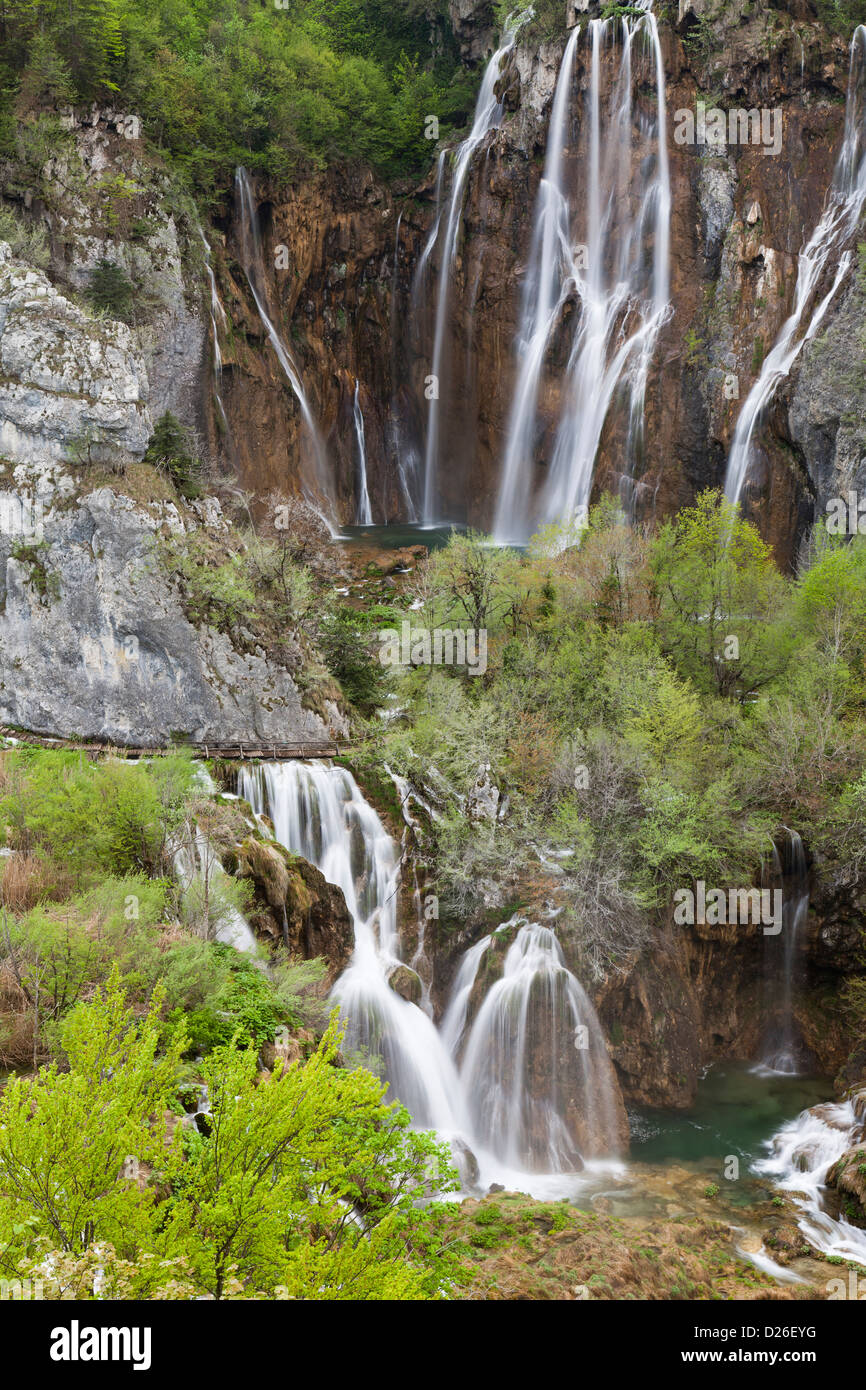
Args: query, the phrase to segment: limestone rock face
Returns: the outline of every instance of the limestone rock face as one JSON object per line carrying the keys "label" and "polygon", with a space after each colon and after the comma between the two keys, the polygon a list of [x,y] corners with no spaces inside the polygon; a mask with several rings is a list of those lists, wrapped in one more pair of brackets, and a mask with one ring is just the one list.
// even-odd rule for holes
{"label": "limestone rock face", "polygon": [[122,268],[135,290],[133,341],[147,373],[147,401],[153,420],[169,409],[189,426],[205,433],[211,403],[207,387],[209,372],[207,293],[203,272],[204,245],[194,205],[173,186],[167,173],[145,155],[140,124],[134,114],[96,105],[82,118],[66,117],[69,140],[55,152],[42,174],[49,196],[44,214],[53,240],[51,275],[80,292],[86,290],[96,263],[104,259]]}
{"label": "limestone rock face", "polygon": [[11,461],[29,463],[76,459],[86,454],[91,461],[115,464],[142,457],[153,427],[147,406],[149,387],[143,360],[137,352],[131,329],[116,320],[96,320],[56,290],[44,274],[14,260],[8,244],[0,241],[0,453]]}
{"label": "limestone rock face", "polygon": [[562,42],[547,40],[536,46],[520,44],[515,48],[513,63],[519,78],[519,109],[514,123],[518,127],[516,143],[519,149],[529,152],[539,133],[539,126],[548,113],[552,101],[562,53]]}
{"label": "limestone rock face", "polygon": [[866,381],[862,367],[866,344],[863,339],[863,326],[866,315],[866,288],[855,273],[839,300],[836,312],[819,338],[805,349],[802,366],[791,396],[789,418],[792,441],[807,462],[815,493],[815,515],[825,515],[831,498],[846,498],[850,489],[862,498],[866,493],[866,444],[863,422],[866,417]]}
{"label": "limestone rock face", "polygon": [[495,39],[495,21],[492,0],[449,0],[448,8],[451,25],[465,61],[476,62],[482,59],[488,54]]}
{"label": "limestone rock face", "polygon": [[496,820],[500,797],[500,792],[491,779],[489,764],[483,764],[479,767],[476,779],[467,796],[467,812],[469,819],[474,821],[489,820]]}
{"label": "limestone rock face", "polygon": [[[145,507],[105,485],[70,502],[43,471],[37,479],[22,466],[17,469],[13,487],[0,492],[0,504],[30,491],[44,500],[37,539],[0,531],[0,722],[51,735],[94,737],[133,745],[164,746],[177,734],[207,743],[328,737],[324,720],[304,707],[290,674],[257,650],[238,650],[226,634],[209,627],[197,628],[187,619],[176,585],[159,560],[156,541],[161,528],[183,531],[185,524],[171,503]],[[224,526],[216,501],[207,510]]]}

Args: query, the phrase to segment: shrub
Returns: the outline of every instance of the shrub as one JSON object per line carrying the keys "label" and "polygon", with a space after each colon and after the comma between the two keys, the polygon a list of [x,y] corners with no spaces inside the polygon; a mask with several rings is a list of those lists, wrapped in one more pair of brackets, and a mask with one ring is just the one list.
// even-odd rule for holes
{"label": "shrub", "polygon": [[0,241],[7,241],[14,256],[42,270],[47,269],[50,263],[50,251],[46,230],[43,224],[29,223],[13,209],[9,207],[3,207],[0,211]]}
{"label": "shrub", "polygon": [[166,471],[182,495],[189,499],[201,496],[202,463],[193,450],[188,431],[170,411],[166,411],[156,422],[145,456],[145,460]]}
{"label": "shrub", "polygon": [[103,257],[96,264],[92,270],[86,292],[86,298],[94,310],[128,323],[132,320],[134,288],[121,266]]}

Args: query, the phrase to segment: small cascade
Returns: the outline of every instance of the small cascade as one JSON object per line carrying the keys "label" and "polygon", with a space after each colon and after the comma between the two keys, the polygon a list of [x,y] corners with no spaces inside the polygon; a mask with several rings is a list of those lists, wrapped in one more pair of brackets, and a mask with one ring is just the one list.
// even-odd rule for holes
{"label": "small cascade", "polygon": [[[617,391],[625,398],[626,424],[624,478],[628,483],[642,452],[645,389],[658,334],[669,316],[669,227],[671,206],[664,67],[656,19],[647,9],[640,17],[590,21],[590,80],[586,103],[587,148],[582,161],[570,149],[572,78],[579,31],[572,33],[561,64],[551,113],[544,174],[538,191],[518,336],[518,375],[509,422],[494,523],[494,535],[502,542],[524,542],[539,523],[568,520],[584,515],[590,499],[597,452]],[[545,481],[533,498],[531,475],[538,458],[539,404],[546,359],[565,325],[569,305],[574,325],[564,370],[560,409]],[[602,71],[610,49],[614,58],[619,40],[618,69],[610,99],[604,95]],[[636,78],[654,92],[654,114],[647,116],[635,99]],[[586,181],[571,200],[567,189],[572,180]],[[572,214],[572,205],[586,211],[583,226]]]}
{"label": "small cascade", "polygon": [[793,23],[791,31],[799,44],[800,56],[800,88],[802,93],[804,88],[805,74],[805,50],[802,38]]}
{"label": "small cascade", "polygon": [[437,212],[433,227],[421,255],[415,279],[416,287],[425,285],[429,262],[435,246],[441,241],[434,325],[433,347],[430,371],[437,387],[429,400],[424,465],[423,522],[429,526],[437,523],[440,435],[441,387],[446,333],[466,186],[474,154],[487,135],[501,123],[504,108],[494,92],[504,60],[514,47],[519,26],[529,16],[525,13],[515,26],[506,26],[502,43],[488,63],[479,92],[470,133],[453,154],[453,170],[447,203],[443,202],[444,172],[448,151],[444,150],[439,155],[436,191]]}
{"label": "small cascade", "polygon": [[356,525],[371,525],[373,520],[367,482],[367,469],[365,431],[363,413],[360,403],[360,381],[356,379],[354,394],[353,409],[356,438],[358,449],[358,470],[356,494],[357,498],[356,513]]}
{"label": "small cascade", "polygon": [[[582,986],[567,968],[553,928],[517,918],[507,925],[519,927],[505,957],[501,978],[491,987],[472,1022],[460,1070],[475,1133],[486,1148],[511,1167],[528,1167],[540,1172],[562,1172],[582,1167],[582,1157],[609,1154],[618,1148],[614,1076],[597,1016]],[[459,991],[465,991],[469,978],[458,975]],[[456,1033],[456,1012],[450,1030]]]}
{"label": "small cascade", "polygon": [[[853,261],[853,252],[848,244],[856,231],[866,200],[866,27],[859,25],[852,39],[844,134],[824,212],[799,258],[793,306],[740,411],[728,460],[724,494],[734,504],[740,500],[752,460],[754,438],[779,387],[788,376],[804,345],[814,338]],[[836,269],[830,287],[812,311],[804,334],[801,330],[814,294],[827,269],[835,263]]]}
{"label": "small cascade", "polygon": [[454,981],[448,1006],[441,1023],[441,1031],[444,1043],[452,1057],[458,1057],[464,1038],[470,1002],[482,960],[493,939],[489,934],[476,943],[465,952]]}
{"label": "small cascade", "polygon": [[829,1169],[848,1150],[864,1140],[864,1128],[850,1102],[824,1104],[805,1110],[794,1120],[783,1126],[769,1143],[769,1156],[753,1165],[756,1172],[776,1179],[780,1189],[790,1192],[800,1211],[799,1226],[809,1243],[825,1254],[866,1265],[866,1230],[851,1224],[843,1214],[834,1217],[827,1210],[826,1180]]}
{"label": "small cascade", "polygon": [[210,315],[213,343],[214,395],[222,427],[226,435],[230,433],[221,393],[222,373],[222,360],[219,337],[220,326],[225,327],[226,321],[226,314],[220,298],[211,260],[211,247],[200,225],[198,229],[205,251],[205,267],[210,289]]}
{"label": "small cascade", "polygon": [[304,389],[299,372],[292,356],[279,334],[267,311],[266,277],[254,195],[247,170],[239,166],[234,177],[237,212],[241,233],[241,252],[242,264],[258,313],[275,354],[298,402],[313,455],[314,474],[307,479],[307,489],[326,503],[325,512],[331,511],[331,526],[335,511],[332,485],[323,441]]}
{"label": "small cascade", "polygon": [[[386,428],[389,455],[394,461],[405,507],[407,521],[414,524],[418,522],[422,482],[422,461],[418,445],[406,423],[406,405],[401,389],[397,385],[401,372],[402,358],[400,334],[398,330],[399,317],[392,308],[391,321],[391,374],[394,385]],[[403,214],[401,207],[396,226],[391,293],[392,306],[397,305],[399,288],[400,238]]]}
{"label": "small cascade", "polygon": [[214,890],[214,915],[217,920],[215,939],[240,951],[254,955],[258,954],[258,946],[253,932],[242,913],[223,899],[220,893],[220,880],[226,877],[222,864],[200,827],[194,826],[187,836],[177,838],[172,850],[172,860],[177,878],[185,894]]}
{"label": "small cascade", "polygon": [[778,936],[765,936],[765,966],[767,990],[766,1005],[771,1024],[764,1042],[760,1067],[771,1072],[796,1075],[798,1071],[797,1046],[793,1014],[793,1001],[802,936],[808,919],[810,894],[809,875],[802,839],[797,832],[789,830],[781,856],[774,843],[772,867],[772,888],[782,890],[782,927]]}
{"label": "small cascade", "polygon": [[[460,963],[440,1028],[432,1020],[429,961],[426,955],[417,879],[418,945],[409,966],[403,960],[396,916],[402,859],[397,846],[347,770],[320,762],[285,762],[245,766],[240,770],[238,789],[257,816],[269,815],[278,841],[318,866],[327,879],[342,889],[355,927],[355,955],[332,990],[346,1025],[346,1052],[380,1072],[420,1126],[433,1128],[451,1141],[459,1163],[483,1185],[493,1179],[532,1184],[533,1175],[574,1175],[589,1160],[619,1151],[624,1117],[600,1024],[580,984],[566,967],[553,928],[516,918],[468,949]],[[502,973],[478,1005],[474,1004],[481,962],[495,944],[502,950]],[[403,997],[388,982],[414,971],[422,984],[415,1003]],[[407,832],[416,833],[409,786],[395,776]]]}

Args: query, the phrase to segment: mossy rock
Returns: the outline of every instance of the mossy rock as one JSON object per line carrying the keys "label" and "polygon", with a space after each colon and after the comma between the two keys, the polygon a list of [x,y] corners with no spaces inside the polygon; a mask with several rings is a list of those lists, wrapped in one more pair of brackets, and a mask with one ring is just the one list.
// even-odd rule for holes
{"label": "mossy rock", "polygon": [[829,1169],[826,1179],[826,1185],[836,1196],[840,1210],[850,1221],[859,1226],[866,1226],[866,1142],[849,1150]]}
{"label": "mossy rock", "polygon": [[415,971],[405,965],[399,965],[391,973],[388,979],[388,983],[391,989],[402,998],[413,1004],[418,1004],[422,998],[423,988],[421,980]]}
{"label": "mossy rock", "polygon": [[280,910],[284,909],[290,889],[290,875],[288,866],[279,846],[249,836],[238,846],[236,871],[240,877],[251,877],[264,895],[269,907]]}

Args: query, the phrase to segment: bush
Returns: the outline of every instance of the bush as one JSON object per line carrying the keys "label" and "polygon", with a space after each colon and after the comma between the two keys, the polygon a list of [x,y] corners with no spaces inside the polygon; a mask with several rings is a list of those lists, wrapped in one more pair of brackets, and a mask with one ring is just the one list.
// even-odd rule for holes
{"label": "bush", "polygon": [[191,444],[189,433],[181,423],[170,411],[166,411],[156,422],[145,456],[145,461],[165,470],[169,475],[183,497],[191,499],[201,495],[202,465]]}
{"label": "bush", "polygon": [[133,286],[122,267],[106,258],[101,258],[93,268],[85,294],[88,301],[93,309],[127,323],[132,323],[134,291]]}
{"label": "bush", "polygon": [[[67,1068],[45,1067],[33,1078],[11,1077],[0,1097],[0,1268],[5,1276],[38,1271],[55,1296],[93,1297],[94,1256],[104,1255],[110,1294],[123,1297],[267,1297],[313,1299],[417,1299],[444,1296],[456,1267],[440,1236],[441,1213],[419,1199],[457,1188],[446,1146],[415,1131],[402,1107],[385,1103],[383,1085],[368,1072],[334,1066],[341,1037],[334,1022],[308,1062],[259,1076],[256,1051],[240,1049],[234,1041],[217,1051],[201,1068],[212,1106],[209,1134],[176,1132],[174,1144],[167,1144],[165,1116],[176,1094],[183,1037],[165,1044],[158,994],[143,1018],[135,1014],[114,971],[95,1000],[75,1007],[62,1026]],[[153,1182],[137,1182],[138,1165],[156,1175]],[[353,1208],[363,1208],[363,1222],[346,1218]]]}
{"label": "bush", "polygon": [[192,781],[190,761],[182,757],[159,759],[153,769],[115,762],[92,764],[77,753],[24,748],[4,753],[0,811],[11,847],[59,864],[85,887],[106,874],[155,874],[162,870],[167,838],[179,822],[183,796]]}
{"label": "bush", "polygon": [[13,256],[44,271],[50,265],[50,251],[46,229],[42,223],[29,223],[10,207],[0,208],[0,241],[6,241],[10,246]]}

